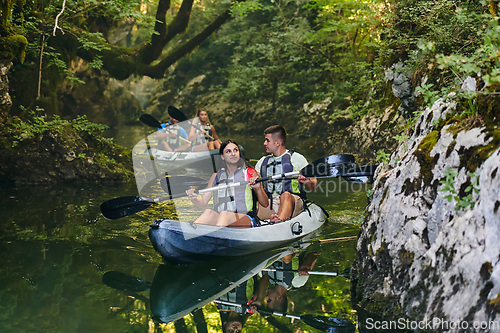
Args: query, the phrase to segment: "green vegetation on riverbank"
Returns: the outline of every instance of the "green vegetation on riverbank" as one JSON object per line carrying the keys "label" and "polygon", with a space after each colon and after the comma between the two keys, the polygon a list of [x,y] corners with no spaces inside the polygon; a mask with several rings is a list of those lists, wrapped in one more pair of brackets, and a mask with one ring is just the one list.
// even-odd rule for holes
{"label": "green vegetation on riverbank", "polygon": [[[161,118],[168,104],[176,104],[192,117],[201,106],[208,109],[212,121],[221,133],[255,133],[270,125],[278,122],[286,126],[290,134],[311,141],[311,149],[328,153],[341,152],[358,153],[368,160],[390,153],[400,140],[411,133],[414,120],[428,103],[447,95],[462,104],[459,111],[469,117],[479,116],[486,123],[496,121],[493,110],[498,103],[496,95],[500,75],[497,69],[500,37],[495,1],[385,1],[381,0],[349,1],[249,1],[235,4],[231,9],[232,17],[229,21],[224,15],[227,5],[201,1],[187,10],[179,3],[164,1],[141,8],[138,3],[109,1],[94,3],[89,7],[70,4],[61,12],[62,0],[48,6],[41,0],[20,3],[9,2],[8,15],[3,16],[2,29],[18,41],[25,37],[28,43],[25,52],[20,41],[5,53],[12,62],[9,91],[13,102],[5,123],[16,123],[15,115],[25,124],[30,122],[20,105],[29,105],[29,109],[43,108],[47,126],[56,126],[58,118],[70,120],[79,114],[110,124],[136,120],[140,112],[147,112]],[[146,67],[163,61],[157,50],[163,42],[166,57],[177,55],[176,62],[150,92],[143,111],[139,103],[123,103],[126,87],[141,86],[141,75],[155,76]],[[122,87],[110,91],[112,77],[123,79],[129,75],[115,70],[116,64],[127,62],[126,71],[135,66],[138,76]],[[165,24],[177,34],[168,41],[162,24],[153,26],[154,14],[165,15]],[[477,93],[461,93],[458,89],[469,75],[476,80]],[[222,20],[217,31],[209,36],[202,34],[218,16]],[[175,45],[186,45],[195,42],[197,50],[177,54]],[[180,16],[189,21],[189,26],[178,27]],[[373,132],[367,130],[374,119],[377,127]],[[60,12],[56,35],[52,35]],[[127,92],[127,98],[135,99],[133,93]],[[406,84],[405,92],[395,92]],[[361,145],[358,141],[375,143]],[[152,54],[143,53],[149,48]]]}
{"label": "green vegetation on riverbank", "polygon": [[29,112],[24,121],[17,117],[13,117],[10,122],[1,127],[2,134],[1,139],[2,149],[0,153],[2,164],[0,171],[0,178],[22,184],[53,183],[66,181],[124,180],[133,178],[130,150],[116,145],[111,140],[103,137],[102,132],[108,126],[91,123],[84,115],[71,121],[62,120],[56,116],[52,121],[46,121],[44,117],[36,115],[44,110],[37,110],[37,112]]}

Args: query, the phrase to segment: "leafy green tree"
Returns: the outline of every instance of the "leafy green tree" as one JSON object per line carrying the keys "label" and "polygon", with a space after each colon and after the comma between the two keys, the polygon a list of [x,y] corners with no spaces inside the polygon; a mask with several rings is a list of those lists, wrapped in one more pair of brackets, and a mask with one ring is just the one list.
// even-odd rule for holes
{"label": "leafy green tree", "polygon": [[303,122],[310,132],[323,132],[329,120],[341,115],[357,119],[368,112],[380,99],[375,89],[383,78],[383,73],[377,61],[378,49],[380,45],[380,28],[383,24],[381,15],[386,9],[385,2],[377,0],[358,1],[262,1],[254,10],[236,18],[219,32],[217,43],[223,43],[234,49],[229,66],[221,69],[227,79],[217,89],[231,105],[240,104],[241,111],[235,111],[235,120],[249,125],[249,120],[260,119],[258,126],[264,126],[278,121],[284,125],[295,128],[298,122]]}
{"label": "leafy green tree", "polygon": [[[16,63],[10,74],[16,77],[17,90],[14,97],[24,103],[45,96],[51,106],[57,105],[57,91],[64,79],[67,84],[85,83],[73,70],[79,59],[83,59],[90,70],[95,69],[104,69],[112,77],[122,80],[134,75],[143,75],[162,79],[170,66],[192,51],[231,17],[231,8],[235,6],[231,1],[216,2],[210,1],[196,2],[192,0],[177,1],[163,0],[153,4],[142,3],[134,1],[100,0],[83,1],[79,0],[32,0],[13,2],[5,0],[5,11],[13,16],[2,15],[4,31],[10,29],[27,38],[26,60],[24,64]],[[128,24],[138,31],[129,45],[119,45],[111,38],[113,29],[120,24]],[[24,61],[24,49],[20,59]]]}

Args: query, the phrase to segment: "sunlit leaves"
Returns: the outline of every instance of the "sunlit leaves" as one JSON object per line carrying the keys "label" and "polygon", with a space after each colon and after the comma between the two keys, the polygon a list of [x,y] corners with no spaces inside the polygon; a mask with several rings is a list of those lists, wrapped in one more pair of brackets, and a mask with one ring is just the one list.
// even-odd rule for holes
{"label": "sunlit leaves", "polygon": [[258,1],[251,0],[253,1],[237,2],[233,3],[231,7],[231,14],[234,16],[243,16],[243,17],[248,15],[248,13],[263,9],[263,5]]}

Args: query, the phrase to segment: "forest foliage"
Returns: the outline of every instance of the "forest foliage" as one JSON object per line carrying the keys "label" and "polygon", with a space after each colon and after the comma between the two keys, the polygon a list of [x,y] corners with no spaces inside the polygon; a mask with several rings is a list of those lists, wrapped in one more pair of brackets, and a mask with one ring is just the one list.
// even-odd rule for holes
{"label": "forest foliage", "polygon": [[[482,94],[493,93],[500,77],[497,52],[500,40],[496,3],[492,1],[412,0],[395,1],[385,0],[317,0],[258,0],[235,2],[205,0],[144,2],[108,0],[77,1],[61,0],[28,0],[11,4],[12,16],[3,20],[11,30],[27,38],[26,62],[14,64],[24,69],[15,73],[39,73],[38,92],[32,86],[32,94],[19,94],[24,101],[47,95],[53,97],[61,81],[85,84],[72,69],[72,63],[81,58],[86,60],[89,68],[97,71],[105,69],[113,77],[124,79],[132,75],[162,77],[164,90],[178,83],[181,75],[187,80],[200,75],[207,75],[207,92],[231,106],[221,116],[247,123],[253,119],[265,119],[265,123],[283,119],[290,125],[303,122],[306,128],[313,123],[330,124],[339,117],[358,120],[369,113],[399,102],[392,95],[383,71],[399,61],[413,83],[418,108],[456,89],[468,75],[478,79]],[[114,28],[127,23],[133,27],[126,41],[112,40]],[[470,95],[458,94],[456,98],[475,99]]]}

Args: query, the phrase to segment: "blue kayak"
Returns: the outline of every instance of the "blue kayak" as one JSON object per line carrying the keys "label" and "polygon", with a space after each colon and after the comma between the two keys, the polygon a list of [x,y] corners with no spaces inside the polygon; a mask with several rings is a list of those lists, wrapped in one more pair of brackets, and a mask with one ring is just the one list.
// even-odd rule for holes
{"label": "blue kayak", "polygon": [[164,219],[156,220],[149,229],[149,236],[154,248],[170,263],[182,263],[203,261],[228,256],[240,256],[275,248],[294,241],[307,235],[321,227],[328,217],[325,211],[318,204],[307,202],[304,210],[295,217],[289,220],[273,224],[267,224],[265,220],[261,227],[238,229],[196,224],[174,220]]}

